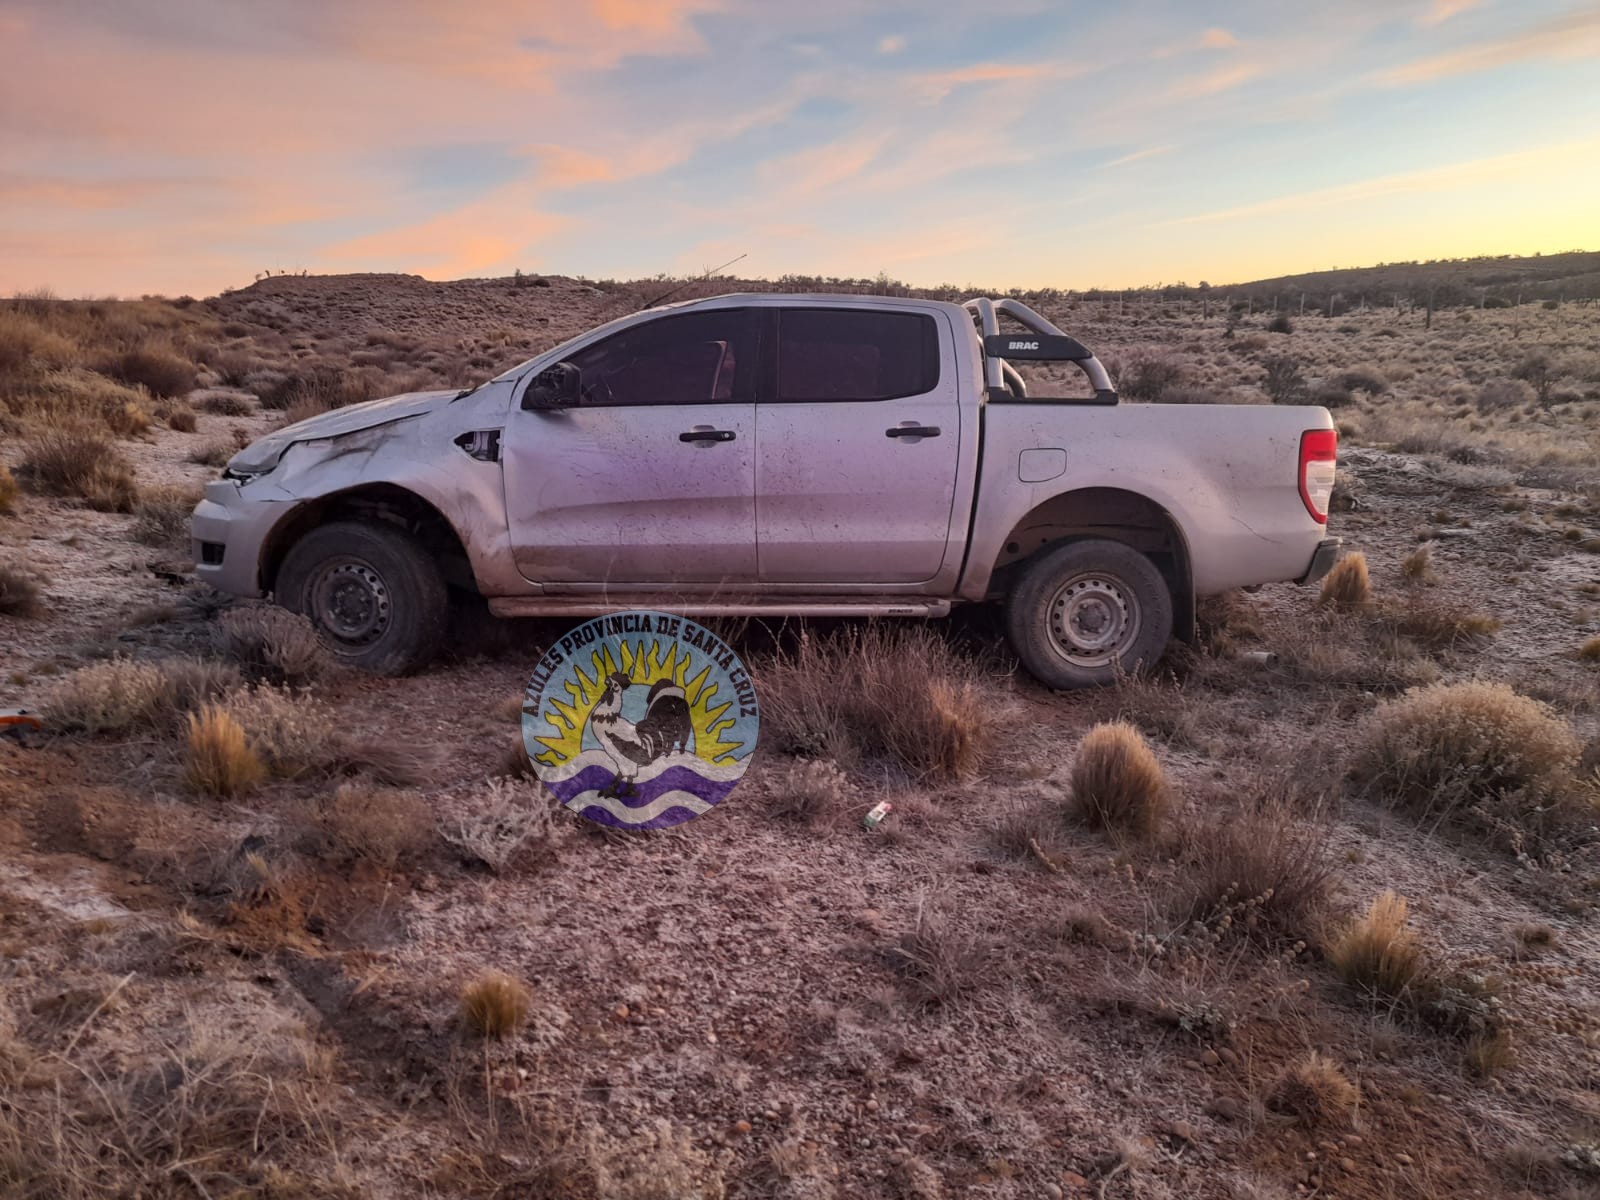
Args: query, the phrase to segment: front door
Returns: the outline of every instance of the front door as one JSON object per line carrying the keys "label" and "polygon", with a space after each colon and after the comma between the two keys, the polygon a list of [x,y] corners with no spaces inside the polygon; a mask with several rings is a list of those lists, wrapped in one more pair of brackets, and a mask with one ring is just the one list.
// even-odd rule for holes
{"label": "front door", "polygon": [[936,316],[924,312],[796,307],[778,312],[774,381],[757,410],[757,523],[761,580],[776,583],[902,584],[928,581],[938,572],[947,551],[959,457],[959,408],[955,365],[946,359]]}
{"label": "front door", "polygon": [[750,309],[721,309],[661,317],[620,331],[577,351],[567,359],[579,370],[579,401],[574,407],[552,411],[513,410],[509,417],[503,448],[506,503],[515,560],[522,575],[554,592],[597,583],[625,590],[630,585],[710,584],[755,580],[755,396],[760,340],[759,316]]}

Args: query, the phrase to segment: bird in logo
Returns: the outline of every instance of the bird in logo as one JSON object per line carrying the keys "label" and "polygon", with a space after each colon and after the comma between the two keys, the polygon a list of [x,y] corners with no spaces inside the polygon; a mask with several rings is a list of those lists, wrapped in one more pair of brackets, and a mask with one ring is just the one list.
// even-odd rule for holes
{"label": "bird in logo", "polygon": [[635,682],[622,672],[612,672],[606,679],[606,686],[590,714],[588,723],[601,747],[613,761],[616,769],[613,781],[601,794],[621,798],[635,793],[634,780],[639,770],[673,752],[687,749],[694,735],[689,705],[683,688],[668,678],[660,680],[650,686],[644,717],[635,724],[622,716],[624,693]]}

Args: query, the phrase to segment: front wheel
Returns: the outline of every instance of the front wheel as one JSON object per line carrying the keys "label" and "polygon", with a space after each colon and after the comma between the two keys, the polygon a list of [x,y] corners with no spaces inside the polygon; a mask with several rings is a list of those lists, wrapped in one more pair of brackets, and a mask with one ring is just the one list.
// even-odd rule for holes
{"label": "front wheel", "polygon": [[277,576],[276,596],[280,604],[309,618],[337,658],[348,665],[378,675],[404,675],[419,669],[433,657],[443,638],[448,615],[448,591],[433,557],[404,531],[385,525],[346,521],[316,527],[292,547]]}
{"label": "front wheel", "polygon": [[1102,685],[1157,661],[1173,631],[1172,598],[1165,580],[1149,558],[1124,543],[1103,539],[1084,539],[1045,550],[1026,566],[1006,601],[1008,637],[1027,670],[1048,687],[1066,689]]}

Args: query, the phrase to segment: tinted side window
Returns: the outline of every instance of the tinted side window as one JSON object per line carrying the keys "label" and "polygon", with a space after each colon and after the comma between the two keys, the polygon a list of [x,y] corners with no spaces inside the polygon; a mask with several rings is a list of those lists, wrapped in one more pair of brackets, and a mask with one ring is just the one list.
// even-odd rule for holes
{"label": "tinted side window", "polygon": [[662,317],[616,334],[574,354],[570,361],[580,369],[580,402],[582,406],[685,405],[753,400],[757,365],[757,317],[752,309],[731,309]]}
{"label": "tinted side window", "polygon": [[874,401],[921,394],[936,388],[939,376],[938,336],[934,318],[925,314],[819,309],[789,309],[780,313],[777,396],[780,401]]}

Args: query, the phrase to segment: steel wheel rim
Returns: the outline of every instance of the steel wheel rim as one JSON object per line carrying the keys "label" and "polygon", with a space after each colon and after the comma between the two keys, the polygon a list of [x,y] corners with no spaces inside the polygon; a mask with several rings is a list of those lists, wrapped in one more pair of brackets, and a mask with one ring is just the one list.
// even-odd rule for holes
{"label": "steel wheel rim", "polygon": [[350,646],[367,646],[378,640],[388,630],[392,617],[392,600],[385,581],[369,564],[357,559],[342,559],[326,564],[314,577],[309,590],[309,610],[318,626],[339,644]]}
{"label": "steel wheel rim", "polygon": [[1052,649],[1067,662],[1080,667],[1101,667],[1119,661],[1136,642],[1142,625],[1142,612],[1137,597],[1125,583],[1111,575],[1098,572],[1086,572],[1070,579],[1056,590],[1051,599],[1048,612],[1048,630]]}

